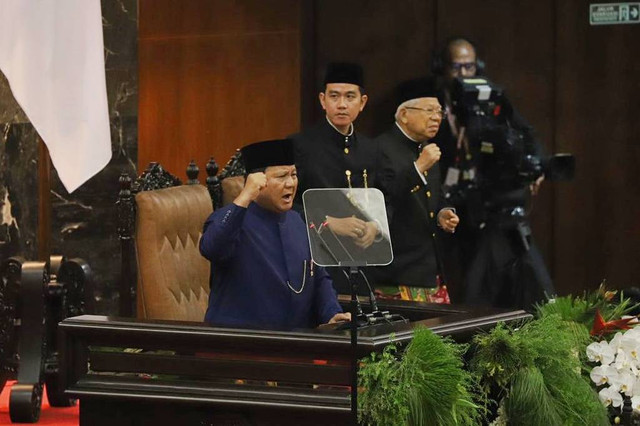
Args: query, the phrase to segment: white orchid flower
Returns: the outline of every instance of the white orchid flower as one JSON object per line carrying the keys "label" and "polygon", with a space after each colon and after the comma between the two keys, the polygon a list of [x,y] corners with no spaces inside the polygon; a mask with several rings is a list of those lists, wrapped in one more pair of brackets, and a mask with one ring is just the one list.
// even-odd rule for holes
{"label": "white orchid flower", "polygon": [[593,368],[590,374],[591,380],[599,386],[609,383],[616,379],[619,374],[617,370],[614,366],[606,365],[604,366],[597,366]]}
{"label": "white orchid flower", "polygon": [[599,397],[602,403],[606,406],[612,405],[614,407],[619,407],[622,405],[623,401],[622,395],[612,387],[607,387],[602,389],[599,393]]}
{"label": "white orchid flower", "polygon": [[620,350],[624,351],[636,364],[640,358],[640,333],[630,333],[633,329],[623,335],[620,341]]}
{"label": "white orchid flower", "polygon": [[631,402],[634,412],[640,413],[640,395],[636,396],[634,396],[631,398]]}
{"label": "white orchid flower", "polygon": [[618,372],[626,371],[630,370],[631,367],[634,361],[628,353],[621,348],[620,348],[616,354],[615,361],[611,364],[616,368]]}
{"label": "white orchid flower", "polygon": [[615,353],[614,349],[605,341],[600,342],[595,342],[590,344],[586,349],[586,353],[589,360],[593,362],[599,362],[603,365],[609,365],[614,361]]}
{"label": "white orchid flower", "polygon": [[621,332],[617,332],[608,344],[615,354],[617,352],[620,347],[621,340],[622,338],[622,334]]}
{"label": "white orchid flower", "polygon": [[629,369],[620,373],[616,376],[612,378],[610,382],[612,388],[621,393],[623,393],[628,396],[632,396],[634,388],[636,383],[636,378]]}

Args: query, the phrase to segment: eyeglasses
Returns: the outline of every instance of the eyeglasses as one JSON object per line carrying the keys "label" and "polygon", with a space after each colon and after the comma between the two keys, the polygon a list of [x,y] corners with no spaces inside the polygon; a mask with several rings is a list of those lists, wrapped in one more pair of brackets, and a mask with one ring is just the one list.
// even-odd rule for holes
{"label": "eyeglasses", "polygon": [[477,63],[475,62],[459,63],[461,62],[452,62],[448,65],[452,68],[451,69],[457,72],[461,72],[463,69],[468,72],[474,72],[476,71]]}
{"label": "eyeglasses", "polygon": [[446,110],[442,109],[427,109],[416,107],[404,107],[407,109],[417,110],[426,112],[429,117],[433,117],[436,116],[440,119],[444,119],[447,115],[447,114]]}

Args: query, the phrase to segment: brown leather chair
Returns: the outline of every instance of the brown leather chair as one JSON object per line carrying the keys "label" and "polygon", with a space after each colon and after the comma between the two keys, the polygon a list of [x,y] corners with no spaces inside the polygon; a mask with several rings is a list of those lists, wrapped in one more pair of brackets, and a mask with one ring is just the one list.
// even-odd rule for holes
{"label": "brown leather chair", "polygon": [[122,248],[119,316],[159,319],[202,321],[206,310],[209,287],[209,264],[199,254],[198,243],[204,221],[213,210],[212,196],[220,187],[217,176],[218,166],[212,158],[207,165],[207,187],[201,186],[197,178],[199,170],[193,161],[187,169],[188,185],[182,185],[179,179],[166,171],[157,163],[151,163],[141,176],[134,181],[126,174],[120,175],[120,190],[117,203],[118,215],[118,234]]}
{"label": "brown leather chair", "polygon": [[208,305],[210,265],[200,254],[198,247],[204,221],[213,210],[234,199],[244,183],[244,168],[238,151],[219,174],[217,165],[212,157],[206,165],[206,187],[201,185],[197,179],[199,171],[193,160],[187,169],[188,185],[182,185],[179,179],[163,169],[159,163],[151,163],[145,172],[133,182],[125,173],[120,178],[120,191],[117,202],[119,221],[118,233],[122,249],[122,256],[120,292],[120,316],[148,319],[161,319],[195,321],[202,321]]}
{"label": "brown leather chair", "polygon": [[195,321],[202,321],[208,305],[210,263],[200,255],[198,247],[204,222],[212,212],[211,198],[206,188],[200,185],[181,185],[158,190],[139,192],[135,197],[137,207],[135,240],[138,266],[137,301],[137,317],[144,319],[161,319]]}

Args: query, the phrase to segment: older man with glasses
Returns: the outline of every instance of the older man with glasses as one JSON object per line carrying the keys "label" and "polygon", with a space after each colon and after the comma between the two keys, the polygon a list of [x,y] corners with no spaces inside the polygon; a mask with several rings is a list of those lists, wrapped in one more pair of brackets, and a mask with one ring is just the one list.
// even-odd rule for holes
{"label": "older man with glasses", "polygon": [[427,301],[429,295],[437,285],[436,276],[438,269],[436,245],[437,227],[452,234],[459,221],[454,209],[445,207],[441,196],[439,162],[441,153],[437,145],[430,141],[437,133],[446,114],[437,97],[434,85],[428,79],[418,79],[402,83],[398,90],[398,106],[394,124],[391,129],[377,138],[381,155],[379,182],[385,196],[390,223],[390,233],[394,256],[392,264],[386,267],[376,268],[374,280],[377,286],[394,286],[379,289],[386,294],[392,287],[400,293],[403,299]]}

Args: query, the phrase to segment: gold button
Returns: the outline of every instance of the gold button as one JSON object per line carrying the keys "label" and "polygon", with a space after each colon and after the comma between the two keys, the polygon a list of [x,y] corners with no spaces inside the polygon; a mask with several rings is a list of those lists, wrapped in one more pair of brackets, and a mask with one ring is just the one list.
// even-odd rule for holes
{"label": "gold button", "polygon": [[349,148],[344,148],[344,152],[345,154],[349,154]]}
{"label": "gold button", "polygon": [[430,191],[427,191],[426,193],[427,197],[429,197],[430,199],[431,195]]}
{"label": "gold button", "polygon": [[416,186],[412,188],[411,191],[413,193],[417,192],[420,188],[419,186]]}
{"label": "gold button", "polygon": [[434,212],[430,212],[430,217],[433,218],[434,216]]}
{"label": "gold button", "polygon": [[435,236],[435,232],[434,234],[433,232],[432,237],[435,238],[436,234]]}

